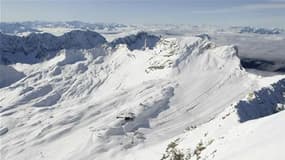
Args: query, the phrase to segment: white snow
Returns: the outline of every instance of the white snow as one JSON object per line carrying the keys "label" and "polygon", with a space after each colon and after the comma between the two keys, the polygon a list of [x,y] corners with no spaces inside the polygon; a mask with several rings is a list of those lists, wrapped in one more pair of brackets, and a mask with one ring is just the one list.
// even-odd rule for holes
{"label": "white snow", "polygon": [[284,120],[283,111],[273,115],[270,111],[265,114],[258,114],[249,121],[240,122],[240,112],[243,104],[258,107],[258,103],[261,97],[263,103],[279,106],[284,105],[284,75],[271,75],[267,77],[247,72],[240,64],[237,48],[231,45],[217,45],[203,36],[173,36],[159,40],[153,48],[134,48],[130,50],[126,44],[117,44],[114,48],[103,45],[88,49],[63,49],[56,53],[55,57],[39,63],[31,64],[18,64],[0,66],[0,112],[1,158],[7,160],[43,159],[62,160],[97,160],[114,159],[118,160],[161,159],[168,144],[176,139],[181,152],[192,154],[192,158],[196,160],[198,152],[194,150],[201,144],[205,148],[198,155],[203,159],[281,159],[285,157],[282,151],[284,130],[281,125]]}

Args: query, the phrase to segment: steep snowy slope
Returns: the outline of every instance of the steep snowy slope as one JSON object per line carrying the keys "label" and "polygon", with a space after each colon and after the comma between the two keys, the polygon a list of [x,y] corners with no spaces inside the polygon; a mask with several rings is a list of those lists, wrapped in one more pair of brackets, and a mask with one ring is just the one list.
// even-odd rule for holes
{"label": "steep snowy slope", "polygon": [[[145,159],[142,154],[154,155],[149,159],[160,159],[169,140],[181,134],[188,126],[199,126],[213,119],[230,106],[252,92],[265,86],[262,82],[263,78],[249,74],[241,67],[239,58],[237,56],[237,48],[233,46],[217,46],[203,36],[159,39],[155,36],[151,36],[143,33],[113,41],[114,43],[105,43],[103,38],[95,42],[89,42],[96,47],[72,48],[66,48],[55,53],[53,58],[34,64],[19,63],[8,66],[15,77],[8,78],[10,83],[4,83],[0,89],[0,104],[1,124],[0,128],[1,144],[1,158],[6,160],[41,159],[68,160],[138,159]],[[271,80],[267,85],[285,77],[279,76]],[[74,46],[72,41],[66,41],[67,46]],[[158,146],[158,151],[154,150],[152,146]]]}
{"label": "steep snowy slope", "polygon": [[[284,121],[284,112],[279,112],[285,109],[285,78],[276,83],[250,94],[243,100],[228,107],[214,119],[207,123],[200,126],[190,126],[186,128],[185,133],[175,137],[164,146],[165,151],[163,156],[162,156],[156,152],[142,151],[135,153],[132,155],[148,153],[150,157],[162,158],[164,160],[168,160],[175,157],[179,157],[184,160],[209,159],[221,160],[228,159],[240,160],[257,159],[284,159],[284,154],[282,151],[285,142],[283,137],[284,133],[284,128],[280,127]],[[158,151],[158,152],[162,150],[161,146],[156,145],[151,149]],[[279,79],[281,77],[275,77],[275,79]],[[270,115],[273,113],[278,113],[275,115]],[[267,117],[262,117],[267,115]]]}

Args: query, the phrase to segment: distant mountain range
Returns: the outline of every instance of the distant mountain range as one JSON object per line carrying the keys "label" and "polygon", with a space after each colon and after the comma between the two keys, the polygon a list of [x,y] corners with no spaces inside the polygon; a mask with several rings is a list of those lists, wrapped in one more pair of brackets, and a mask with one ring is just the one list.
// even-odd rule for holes
{"label": "distant mountain range", "polygon": [[233,29],[237,29],[239,33],[248,33],[263,34],[279,34],[284,32],[284,30],[279,28],[262,28],[254,27],[246,26],[244,27],[232,27]]}
{"label": "distant mountain range", "polygon": [[41,32],[40,28],[55,28],[59,27],[64,28],[78,29],[87,30],[103,30],[112,31],[117,29],[115,28],[122,28],[127,27],[126,25],[114,23],[89,23],[78,21],[57,22],[52,22],[36,21],[28,21],[24,22],[1,22],[0,25],[0,32],[8,34],[16,34],[25,32],[29,32],[33,33],[37,32]]}
{"label": "distant mountain range", "polygon": [[[44,32],[46,31],[42,29],[44,28],[52,28],[50,29],[59,28],[64,28],[72,30],[82,30],[103,31],[108,31],[110,32],[115,31],[129,27],[130,27],[130,25],[120,24],[116,23],[90,23],[78,21],[55,22],[37,21],[25,21],[23,22],[0,22],[0,32],[7,34],[18,35],[25,33],[29,34],[30,33],[39,33]],[[240,26],[234,26],[229,28],[232,29],[236,32],[241,33],[245,33],[266,34],[279,34],[284,33],[284,29],[276,28],[264,28],[260,27]],[[178,27],[180,26],[176,25],[171,25],[177,28]],[[135,25],[131,25],[133,27],[140,27]],[[165,25],[165,28],[169,27],[169,25]],[[198,26],[192,26],[194,28]],[[162,26],[164,25],[159,25]]]}

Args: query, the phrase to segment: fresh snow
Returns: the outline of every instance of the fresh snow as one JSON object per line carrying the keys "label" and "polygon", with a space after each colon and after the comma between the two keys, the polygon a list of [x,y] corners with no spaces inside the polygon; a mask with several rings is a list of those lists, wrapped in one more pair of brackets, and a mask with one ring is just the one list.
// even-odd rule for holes
{"label": "fresh snow", "polygon": [[[38,159],[67,160],[96,160],[115,159],[119,160],[148,159],[161,159],[168,145],[172,142],[176,142],[178,150],[182,153],[191,155],[191,159],[262,159],[282,159],[284,155],[281,150],[285,143],[282,138],[284,131],[280,126],[284,119],[283,113],[285,94],[284,75],[279,73],[262,75],[254,71],[248,72],[241,64],[240,50],[237,46],[225,45],[220,41],[212,42],[213,37],[206,34],[159,36],[163,31],[155,28],[148,28],[151,32],[140,32],[129,35],[123,32],[124,37],[117,37],[108,43],[102,35],[88,31],[74,31],[58,37],[70,37],[64,39],[65,48],[56,48],[50,57],[51,52],[44,52],[48,58],[42,60],[34,59],[32,64],[26,59],[30,54],[24,55],[19,52],[22,57],[15,57],[9,52],[5,52],[6,59],[12,62],[21,62],[0,65],[0,133],[1,143],[0,147],[1,159],[13,160]],[[200,151],[196,150],[199,145],[204,148]],[[44,40],[39,46],[46,45]],[[157,37],[149,33],[155,32]],[[74,48],[74,43],[80,47]],[[54,44],[48,43],[46,47]],[[36,52],[31,55],[33,59]]]}

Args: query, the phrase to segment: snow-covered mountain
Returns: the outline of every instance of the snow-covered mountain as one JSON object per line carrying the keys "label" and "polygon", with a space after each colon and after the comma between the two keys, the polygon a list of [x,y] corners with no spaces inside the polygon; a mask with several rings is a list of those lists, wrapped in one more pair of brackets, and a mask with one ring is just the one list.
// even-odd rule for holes
{"label": "snow-covered mountain", "polygon": [[70,28],[75,29],[94,30],[106,30],[113,31],[117,29],[118,28],[123,28],[127,27],[127,26],[123,24],[111,23],[90,23],[78,21],[74,21],[58,22],[53,22],[35,21],[28,21],[26,22],[22,22],[23,25],[29,26],[32,28]]}
{"label": "snow-covered mountain", "polygon": [[1,42],[0,43],[0,47],[1,57],[2,63],[10,64],[19,62],[24,63],[34,63],[45,58],[49,58],[55,56],[55,53],[63,49],[90,49],[103,44],[106,43],[105,38],[99,34],[95,32],[89,31],[85,31],[75,30],[58,37],[48,33],[38,34],[33,33],[25,37],[22,37],[7,35],[0,33]]}
{"label": "snow-covered mountain", "polygon": [[36,32],[40,32],[40,31],[29,26],[25,25],[21,23],[5,23],[1,22],[0,25],[0,32],[7,34],[11,34],[15,35],[15,34],[27,32],[29,33]]}
{"label": "snow-covered mountain", "polygon": [[89,23],[78,21],[55,22],[35,21],[25,21],[23,22],[0,22],[0,32],[7,34],[14,35],[27,35],[33,33],[40,33],[48,31],[50,31],[54,33],[60,32],[60,36],[62,34],[61,32],[65,33],[65,32],[73,30],[85,30],[113,32],[127,27],[126,25],[114,23]]}
{"label": "snow-covered mountain", "polygon": [[[0,54],[6,63],[0,65],[0,114],[1,158],[6,160],[41,159],[66,160],[97,160],[114,159],[118,160],[151,159],[176,160],[177,156],[184,160],[203,159],[256,159],[262,157],[277,159],[284,157],[281,148],[285,143],[282,138],[284,131],[280,126],[284,119],[283,111],[285,100],[285,76],[277,73],[263,76],[248,72],[241,63],[238,47],[231,45],[219,45],[211,41],[207,34],[200,34],[196,36],[186,36],[167,37],[141,32],[107,41],[100,33],[89,31],[72,31],[60,36],[54,36],[50,34],[33,34],[23,37],[1,34]],[[274,128],[273,141],[270,134],[265,135],[261,132],[268,132]],[[270,144],[265,148],[260,146],[265,144]]]}
{"label": "snow-covered mountain", "polygon": [[40,62],[47,59],[53,58],[56,54],[58,52],[63,49],[89,49],[104,45],[113,48],[117,47],[120,44],[124,44],[131,50],[138,49],[153,48],[160,39],[159,37],[149,34],[145,32],[141,32],[121,38],[114,39],[112,42],[107,42],[105,38],[96,32],[90,31],[73,30],[62,35],[58,37],[48,33],[39,34],[33,33],[27,36],[22,37],[9,35],[4,34],[0,33],[0,39],[1,37],[0,46],[0,64],[26,63],[35,63]]}
{"label": "snow-covered mountain", "polygon": [[264,28],[260,28],[252,27],[246,26],[248,27],[234,27],[232,28],[239,29],[239,33],[249,33],[264,34],[279,34],[285,31],[281,30],[283,29],[274,28],[270,29]]}

